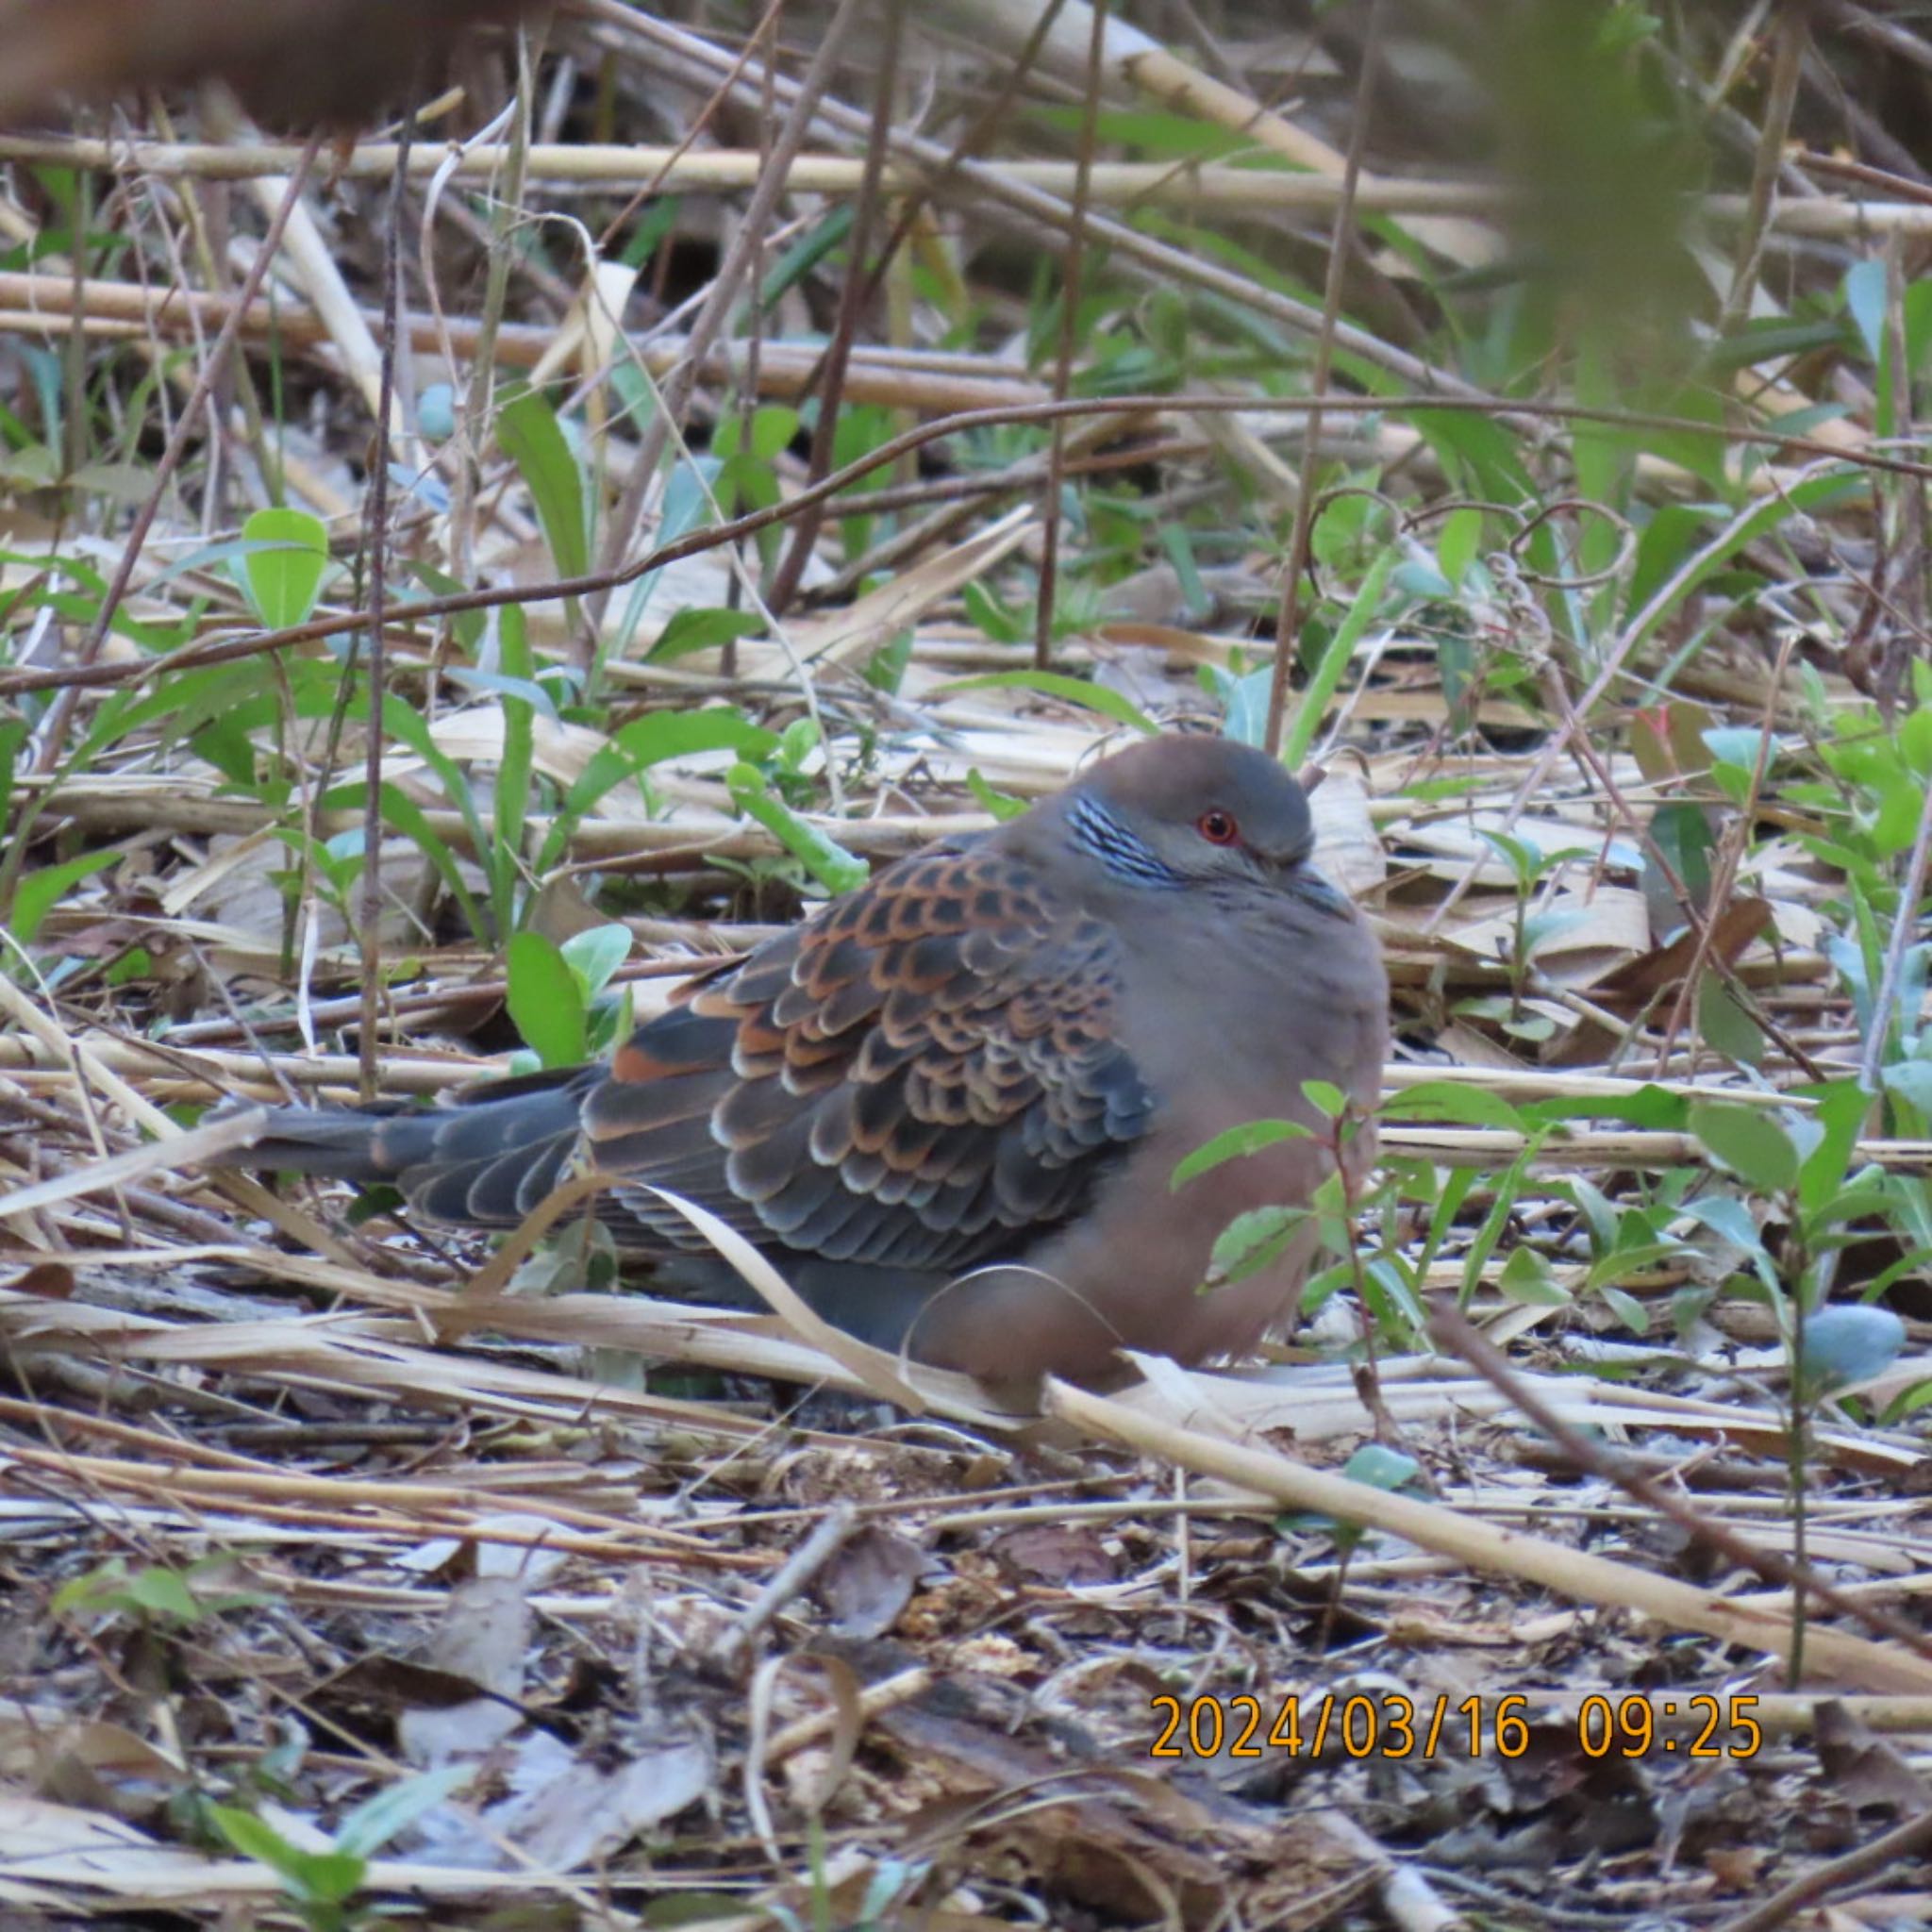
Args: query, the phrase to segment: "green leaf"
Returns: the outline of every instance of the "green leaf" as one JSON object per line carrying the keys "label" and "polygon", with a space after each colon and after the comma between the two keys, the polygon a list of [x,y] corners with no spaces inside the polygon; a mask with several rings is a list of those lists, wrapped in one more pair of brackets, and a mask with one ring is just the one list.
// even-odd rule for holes
{"label": "green leaf", "polygon": [[791,245],[767,272],[758,290],[758,301],[760,308],[771,308],[789,289],[810,273],[826,256],[842,244],[851,233],[855,213],[853,203],[846,201],[836,204],[828,213]]}
{"label": "green leaf", "polygon": [[1158,735],[1159,726],[1125,697],[1108,688],[1068,675],[1030,669],[992,674],[954,681],[937,688],[930,695],[940,697],[992,688],[1032,690],[1087,708],[1151,736]]}
{"label": "green leaf", "polygon": [[[1802,355],[1818,348],[1844,347],[1845,336],[1841,324],[1834,319],[1801,322],[1766,318],[1744,324],[1736,333],[1711,345],[1699,359],[1698,370],[1707,379],[1725,377],[1738,370]],[[1835,409],[1832,405],[1819,405],[1810,409],[1778,414],[1778,430],[1795,437],[1813,434],[1816,424]]]}
{"label": "green leaf", "polygon": [[1347,1479],[1389,1492],[1397,1491],[1416,1481],[1422,1474],[1422,1465],[1415,1457],[1372,1441],[1354,1452],[1342,1468],[1341,1474]]}
{"label": "green leaf", "polygon": [[589,574],[589,547],[583,485],[578,463],[552,405],[544,395],[517,384],[501,403],[497,419],[497,440],[530,491],[558,575],[571,578]]}
{"label": "green leaf", "polygon": [[1437,540],[1437,559],[1443,577],[1452,588],[1460,586],[1463,576],[1480,550],[1485,525],[1483,512],[1472,507],[1464,507],[1451,511],[1443,520]]}
{"label": "green leaf", "polygon": [[244,542],[255,546],[241,558],[244,588],[252,607],[265,627],[276,631],[305,623],[314,609],[328,561],[328,539],[325,525],[311,514],[295,508],[273,508],[256,511],[248,517],[242,531]]}
{"label": "green leaf", "polygon": [[475,1763],[455,1763],[419,1774],[384,1789],[348,1814],[334,1836],[335,1851],[362,1859],[374,1857],[385,1844],[476,1776],[480,1766]]}
{"label": "green leaf", "polygon": [[820,725],[810,716],[801,715],[788,724],[781,735],[774,760],[779,771],[794,775],[803,774],[806,761],[818,747],[821,741]]}
{"label": "green leaf", "polygon": [[1524,840],[1492,828],[1477,827],[1477,833],[1508,866],[1519,888],[1527,888],[1535,884],[1550,862],[1539,847]]}
{"label": "green leaf", "polygon": [[1382,1109],[1387,1117],[1418,1122],[1446,1122],[1521,1132],[1525,1130],[1525,1121],[1519,1109],[1485,1086],[1442,1080],[1423,1082],[1396,1092]]}
{"label": "green leaf", "polygon": [[535,870],[541,876],[566,849],[573,827],[610,790],[658,762],[702,751],[730,749],[751,761],[771,757],[780,743],[776,735],[757,725],[732,708],[716,707],[691,711],[651,712],[620,728],[591,759],[571,788],[536,860]]}
{"label": "green leaf", "polygon": [[756,612],[721,608],[688,608],[674,614],[646,656],[646,661],[660,665],[699,651],[718,647],[729,641],[758,634],[765,628],[763,618]]}
{"label": "green leaf", "polygon": [[1915,1059],[1897,1063],[1883,1070],[1881,1076],[1884,1088],[1932,1118],[1932,1062]]}
{"label": "green leaf", "polygon": [[1686,1254],[1685,1243],[1672,1239],[1621,1244],[1593,1262],[1586,1277],[1586,1289],[1600,1291],[1647,1272]]}
{"label": "green leaf", "polygon": [[867,685],[894,696],[900,690],[910,663],[916,638],[915,628],[908,625],[898,630],[871,655],[862,671]]}
{"label": "green leaf", "polygon": [[1170,1178],[1170,1189],[1176,1189],[1230,1159],[1244,1157],[1288,1140],[1313,1138],[1309,1129],[1304,1124],[1284,1120],[1257,1120],[1226,1129],[1183,1158],[1174,1169]]}
{"label": "green leaf", "polygon": [[587,1056],[586,1031],[587,1005],[579,979],[550,939],[527,929],[512,936],[507,949],[508,1012],[525,1042],[538,1053],[545,1069],[578,1065]]}
{"label": "green leaf", "polygon": [[[666,480],[654,550],[663,550],[689,534],[712,516],[717,480],[723,463],[709,454],[677,462]],[[665,571],[663,566],[646,573],[635,582],[608,647],[618,657],[624,656]]]}
{"label": "green leaf", "polygon": [[[405,567],[425,588],[428,595],[439,598],[460,594],[472,587],[456,577],[420,559],[408,559]],[[482,640],[490,614],[484,610],[469,610],[453,614],[447,621],[465,652],[474,653]],[[406,595],[399,600],[405,606],[413,599]]]}
{"label": "green leaf", "polygon": [[1524,1104],[1518,1112],[1531,1127],[1574,1118],[1613,1119],[1651,1131],[1684,1132],[1690,1105],[1686,1097],[1648,1082],[1631,1093],[1612,1096],[1558,1096]]}
{"label": "green leaf", "polygon": [[1527,1171],[1540,1155],[1546,1134],[1532,1134],[1511,1163],[1493,1181],[1491,1204],[1474,1238],[1463,1257],[1463,1281],[1460,1292],[1464,1304],[1484,1279],[1484,1272],[1511,1223]]}
{"label": "green leaf", "polygon": [[1653,510],[1639,538],[1635,562],[1625,599],[1631,610],[1641,608],[1683,559],[1709,520],[1708,509],[1680,503],[1665,503]]}
{"label": "green leaf", "polygon": [[50,1612],[58,1618],[78,1611],[90,1611],[108,1607],[125,1583],[128,1569],[124,1558],[114,1557],[100,1566],[64,1583],[55,1592],[49,1604]]}
{"label": "green leaf", "polygon": [[1726,1241],[1757,1259],[1768,1258],[1759,1230],[1746,1205],[1736,1197],[1729,1195],[1708,1195],[1685,1204],[1685,1213],[1709,1228]]}
{"label": "green leaf", "polygon": [[1874,366],[1880,358],[1884,341],[1887,296],[1887,269],[1884,261],[1874,257],[1858,261],[1844,275],[1843,292],[1849,311]]}
{"label": "green leaf", "polygon": [[1368,569],[1348,611],[1331,638],[1298,701],[1284,738],[1280,759],[1291,772],[1299,769],[1305,760],[1358,642],[1379,612],[1389,578],[1401,554],[1392,544],[1378,555]]}
{"label": "green leaf", "polygon": [[1921,780],[1932,774],[1932,709],[1916,708],[1896,722],[1895,726],[1898,747],[1907,767]]}
{"label": "green leaf", "polygon": [[265,1822],[238,1807],[211,1804],[207,1807],[209,1821],[235,1850],[275,1872],[292,1896],[308,1904],[332,1905],[352,1896],[364,1881],[367,1867],[362,1859],[340,1851],[313,1855],[294,1845]]}
{"label": "green leaf", "polygon": [[800,425],[799,412],[788,405],[764,405],[753,411],[747,446],[753,457],[761,462],[770,463],[785,451],[798,434]]}
{"label": "green leaf", "polygon": [[1651,1324],[1651,1311],[1646,1304],[1614,1287],[1606,1285],[1598,1291],[1603,1300],[1619,1321],[1632,1333],[1641,1336],[1648,1334]]}
{"label": "green leaf", "polygon": [[256,781],[256,748],[247,731],[232,717],[213,719],[192,736],[190,743],[195,754],[219,770],[231,786],[253,791]]}
{"label": "green leaf", "polygon": [[1533,958],[1543,949],[1567,933],[1577,929],[1588,922],[1591,914],[1581,908],[1551,907],[1524,917],[1522,926],[1522,957],[1525,959]]}
{"label": "green leaf", "polygon": [[1857,1141],[1873,1101],[1854,1078],[1804,1089],[1805,1094],[1817,1102],[1810,1119],[1824,1129],[1818,1141],[1802,1158],[1799,1191],[1800,1207],[1807,1217],[1815,1216],[1840,1186],[1854,1158]]}
{"label": "green leaf", "polygon": [[1325,1080],[1310,1079],[1301,1083],[1303,1096],[1317,1111],[1331,1121],[1341,1119],[1347,1110],[1349,1103],[1348,1097],[1339,1086]]}
{"label": "green leaf", "polygon": [[1516,1020],[1505,1019],[1499,1023],[1503,1032],[1512,1038],[1527,1042],[1542,1043],[1554,1038],[1556,1022],[1544,1014],[1526,1014]]}
{"label": "green leaf", "polygon": [[179,1573],[162,1566],[148,1566],[131,1574],[125,1587],[125,1595],[133,1606],[149,1614],[183,1624],[193,1624],[201,1620],[205,1609],[185,1578]]}
{"label": "green leaf", "polygon": [[1412,425],[1444,460],[1452,475],[1465,476],[1473,487],[1468,492],[1481,498],[1508,503],[1539,499],[1541,488],[1524,465],[1509,431],[1489,417],[1473,412],[1419,408],[1409,412]]}
{"label": "green leaf", "polygon": [[1218,664],[1199,666],[1205,687],[1220,699],[1224,710],[1223,735],[1235,741],[1260,749],[1264,745],[1269,700],[1273,678],[1273,666],[1265,666],[1238,678]]}
{"label": "green leaf", "polygon": [[1557,1191],[1567,1192],[1588,1223],[1593,1250],[1599,1254],[1608,1253],[1616,1246],[1620,1226],[1620,1211],[1593,1183],[1580,1175],[1570,1178]]}
{"label": "green leaf", "polygon": [[1306,1208],[1272,1205],[1247,1210],[1234,1218],[1216,1239],[1211,1252],[1208,1272],[1202,1292],[1209,1292],[1250,1276],[1276,1260],[1311,1212]]}
{"label": "green leaf", "polygon": [[1888,1424],[1896,1424],[1932,1405],[1932,1379],[1924,1379],[1911,1385],[1900,1393],[1888,1407],[1884,1420]]}
{"label": "green leaf", "polygon": [[[424,809],[398,787],[385,781],[379,789],[379,810],[382,823],[417,845],[430,862],[457,903],[471,931],[480,936],[486,931],[478,906],[448,843],[433,829]],[[359,809],[365,808],[367,785],[358,781],[339,786],[325,795],[321,803],[325,809]],[[361,832],[357,830],[354,846],[342,848],[356,855],[359,871]],[[486,841],[474,830],[472,836],[478,850],[487,850]]]}
{"label": "green leaf", "polygon": [[0,723],[0,826],[9,823],[10,806],[17,774],[20,753],[29,735],[29,725],[25,719],[11,718]]}
{"label": "green leaf", "polygon": [[983,634],[994,642],[1012,644],[1024,642],[1027,633],[1024,618],[1001,603],[981,583],[970,582],[962,590],[962,601],[967,616]]}
{"label": "green leaf", "polygon": [[970,767],[966,778],[967,786],[977,803],[996,820],[1003,823],[1023,815],[1029,808],[1026,800],[998,791],[987,781],[977,767]]}
{"label": "green leaf", "polygon": [[534,751],[534,716],[538,704],[552,712],[548,698],[535,683],[525,612],[520,606],[506,606],[499,614],[498,644],[503,672],[501,703],[504,720],[504,741],[493,797],[495,842],[488,855],[497,934],[507,933],[512,924],[519,859],[523,851]]}
{"label": "green leaf", "polygon": [[[1427,1317],[1408,1273],[1390,1254],[1371,1256],[1362,1271],[1363,1293],[1380,1332],[1389,1338],[1392,1345],[1407,1352],[1420,1348]],[[1346,1226],[1328,1245],[1346,1249],[1349,1241]],[[1348,1274],[1350,1263],[1341,1263],[1342,1274]]]}
{"label": "green leaf", "polygon": [[[780,500],[781,491],[774,465],[760,461],[745,451],[724,460],[716,479],[716,491],[721,507],[729,514],[742,514],[774,508]],[[770,541],[770,531],[761,534],[759,542]]]}
{"label": "green leaf", "polygon": [[310,1853],[296,1849],[286,1882],[291,1894],[306,1906],[310,1923],[319,1932],[347,1924],[341,1914],[327,1911],[351,1898],[366,1883],[367,1870],[365,1861],[340,1851]]}
{"label": "green leaf", "polygon": [[765,827],[833,893],[853,891],[871,875],[867,862],[845,849],[823,830],[807,823],[764,789],[763,778],[753,767],[739,765],[726,778],[735,806],[744,814]]}
{"label": "green leaf", "polygon": [[[1694,907],[1709,904],[1715,840],[1707,808],[1691,801],[1676,800],[1660,804],[1653,814],[1651,831],[1657,853],[1668,863]],[[1641,883],[1657,944],[1665,944],[1684,928],[1684,917],[1655,857],[1646,849]]]}
{"label": "green leaf", "polygon": [[[1755,772],[1765,743],[1765,734],[1759,727],[1724,726],[1704,729],[1699,735],[1715,761],[1735,766],[1748,774]],[[1775,761],[1775,747],[1774,743],[1766,768]]]}
{"label": "green leaf", "polygon": [[234,1850],[284,1874],[290,1870],[297,1851],[270,1825],[245,1810],[211,1803],[208,1807],[208,1817]]}
{"label": "green leaf", "polygon": [[1807,1392],[1815,1394],[1870,1379],[1887,1370],[1902,1352],[1907,1339],[1904,1322],[1889,1308],[1852,1305],[1822,1308],[1805,1323],[1799,1367],[1800,1379]]}
{"label": "green leaf", "polygon": [[1697,1020],[1699,1034],[1711,1048],[1740,1065],[1756,1068],[1761,1065],[1766,1042],[1761,1029],[1715,975],[1707,975],[1698,983]]}
{"label": "green leaf", "polygon": [[[475,852],[488,852],[489,841],[479,816],[475,796],[465,774],[435,740],[424,716],[396,693],[386,692],[380,711],[382,728],[425,760],[438,778],[451,806],[459,811]],[[466,887],[459,879],[451,888],[474,923],[475,909]],[[351,709],[355,715],[367,717],[359,700]]]}
{"label": "green leaf", "polygon": [[1858,1182],[1824,1200],[1815,1213],[1807,1217],[1807,1227],[1817,1246],[1842,1245],[1866,1238],[1865,1231],[1852,1224],[1868,1219],[1890,1215],[1895,1205],[1890,1182],[1874,1165]]}
{"label": "green leaf", "polygon": [[112,847],[81,855],[72,860],[38,869],[22,879],[16,889],[9,929],[14,939],[24,945],[32,944],[45,918],[74,885],[115,863],[125,856],[118,848]]}
{"label": "green leaf", "polygon": [[1567,1291],[1554,1279],[1547,1260],[1540,1251],[1530,1246],[1519,1245],[1510,1252],[1498,1277],[1498,1290],[1505,1297],[1528,1306],[1551,1307],[1568,1306],[1572,1298]]}
{"label": "green leaf", "polygon": [[1769,1193],[1793,1188],[1800,1173],[1797,1147],[1777,1121],[1766,1109],[1726,1103],[1703,1103],[1691,1106],[1689,1122],[1690,1133],[1714,1159],[1757,1190]]}
{"label": "green leaf", "polygon": [[622,924],[610,924],[586,929],[571,936],[560,946],[561,957],[578,976],[586,1000],[593,1001],[628,957],[633,939],[629,927]]}
{"label": "green leaf", "polygon": [[1641,642],[1692,594],[1744,550],[1797,512],[1818,512],[1836,505],[1841,498],[1867,491],[1867,480],[1856,470],[1835,468],[1799,482],[1769,501],[1740,511],[1691,558],[1673,586],[1671,597],[1659,602],[1662,589],[1636,611],[1621,646],[1626,650]]}

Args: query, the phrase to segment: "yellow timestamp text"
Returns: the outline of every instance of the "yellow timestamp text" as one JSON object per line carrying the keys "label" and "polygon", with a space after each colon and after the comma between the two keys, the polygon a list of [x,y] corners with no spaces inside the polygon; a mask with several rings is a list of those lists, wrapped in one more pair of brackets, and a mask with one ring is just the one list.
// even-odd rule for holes
{"label": "yellow timestamp text", "polygon": [[[1287,1694],[1272,1707],[1255,1695],[1154,1696],[1150,1707],[1162,1721],[1149,1756],[1162,1761],[1217,1757],[1260,1759],[1272,1752],[1317,1758],[1333,1750],[1350,1758],[1523,1757],[1531,1746],[1531,1701],[1521,1693],[1435,1698],[1421,1705],[1401,1693],[1326,1693]],[[1752,1713],[1758,1700],[1749,1695],[1693,1694],[1678,1700],[1631,1693],[1619,1698],[1591,1693],[1576,1708],[1574,1738],[1586,1757],[1674,1756],[1689,1759],[1752,1758],[1763,1748],[1762,1729]]]}

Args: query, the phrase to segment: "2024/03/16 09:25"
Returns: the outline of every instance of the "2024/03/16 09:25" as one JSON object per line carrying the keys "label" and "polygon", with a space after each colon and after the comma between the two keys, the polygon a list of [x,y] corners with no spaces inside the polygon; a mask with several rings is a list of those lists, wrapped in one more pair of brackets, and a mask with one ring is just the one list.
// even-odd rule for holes
{"label": "2024/03/16 09:25", "polygon": [[[1262,1758],[1271,1749],[1318,1758],[1332,1744],[1350,1758],[1435,1757],[1445,1751],[1477,1758],[1489,1750],[1505,1758],[1522,1757],[1531,1746],[1530,1700],[1524,1693],[1474,1694],[1457,1702],[1439,1694],[1424,1710],[1402,1693],[1341,1695],[1328,1690],[1307,1698],[1292,1692],[1282,1698],[1271,1724],[1261,1701],[1249,1694],[1197,1696],[1187,1702],[1165,1692],[1149,1703],[1165,1719],[1149,1757],[1170,1760],[1198,1757]],[[1577,1707],[1575,1742],[1585,1756],[1640,1757],[1655,1752],[1695,1759],[1754,1757],[1762,1747],[1762,1729],[1753,1714],[1756,1696],[1697,1693],[1679,1702],[1630,1693],[1617,1700],[1593,1692]],[[1682,1738],[1663,1731],[1680,1714],[1692,1728]]]}

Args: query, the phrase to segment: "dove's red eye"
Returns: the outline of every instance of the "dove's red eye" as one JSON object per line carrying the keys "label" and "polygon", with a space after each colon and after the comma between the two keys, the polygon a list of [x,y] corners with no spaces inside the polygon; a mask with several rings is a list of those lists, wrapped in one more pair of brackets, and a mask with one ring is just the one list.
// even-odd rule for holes
{"label": "dove's red eye", "polygon": [[1217,808],[1203,813],[1197,821],[1197,829],[1204,838],[1215,845],[1226,846],[1235,842],[1239,836],[1239,828],[1236,819],[1229,813]]}

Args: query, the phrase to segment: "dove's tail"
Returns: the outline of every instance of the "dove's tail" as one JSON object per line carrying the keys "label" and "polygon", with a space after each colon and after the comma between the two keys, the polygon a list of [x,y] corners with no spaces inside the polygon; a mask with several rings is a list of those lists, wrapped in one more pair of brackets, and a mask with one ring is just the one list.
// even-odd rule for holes
{"label": "dove's tail", "polygon": [[577,1142],[583,1089],[600,1070],[578,1068],[485,1083],[450,1105],[423,1108],[390,1102],[351,1108],[273,1108],[259,1135],[216,1158],[224,1166],[395,1185],[431,1219],[481,1225],[514,1225],[550,1191]]}
{"label": "dove's tail", "polygon": [[433,1155],[436,1119],[428,1110],[380,1106],[352,1108],[283,1107],[271,1109],[261,1133],[249,1143],[231,1150],[220,1164],[371,1183],[392,1180]]}

